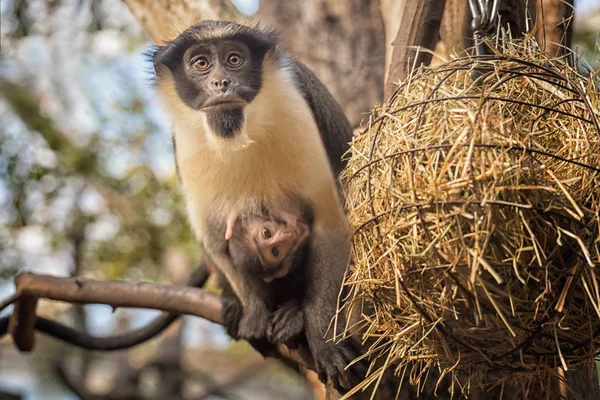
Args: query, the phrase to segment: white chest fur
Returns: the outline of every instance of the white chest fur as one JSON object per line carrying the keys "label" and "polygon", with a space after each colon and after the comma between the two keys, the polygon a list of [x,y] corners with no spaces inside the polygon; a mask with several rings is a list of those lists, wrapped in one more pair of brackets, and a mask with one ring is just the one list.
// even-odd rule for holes
{"label": "white chest fur", "polygon": [[[288,74],[280,69],[273,68],[265,75],[260,93],[245,109],[246,124],[241,139],[228,140],[215,137],[208,127],[203,113],[189,108],[177,101],[168,103],[174,123],[174,131],[177,148],[176,155],[191,224],[201,239],[207,212],[218,212],[224,215],[248,201],[282,198],[287,193],[301,194],[312,205],[315,217],[315,229],[339,229],[345,227],[345,218],[338,196],[335,181],[311,111]],[[176,96],[173,88],[163,87],[161,91],[163,95]]]}

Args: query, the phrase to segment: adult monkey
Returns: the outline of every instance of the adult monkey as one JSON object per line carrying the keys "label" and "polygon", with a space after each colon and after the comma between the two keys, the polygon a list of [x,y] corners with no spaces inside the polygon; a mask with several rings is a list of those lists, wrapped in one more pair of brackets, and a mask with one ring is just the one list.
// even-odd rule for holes
{"label": "adult monkey", "polygon": [[[324,339],[337,305],[337,299],[349,257],[350,240],[346,218],[337,190],[336,177],[343,167],[342,157],[352,136],[351,128],[341,109],[323,85],[308,69],[279,47],[277,35],[272,32],[223,21],[206,21],[192,26],[175,39],[156,49],[153,59],[157,80],[157,88],[172,118],[177,164],[191,224],[200,240],[205,241],[207,217],[216,215],[226,221],[231,212],[246,206],[249,201],[275,206],[289,198],[302,198],[313,209],[314,221],[306,266],[307,282],[303,304],[306,336],[320,377],[328,379],[336,388],[349,389],[354,383],[350,372],[344,369],[357,353],[347,341],[337,345]],[[237,274],[225,255],[208,253],[209,258],[226,278],[246,310],[256,290]],[[244,315],[238,326],[241,338],[252,339],[263,336],[266,326],[256,326],[253,321],[261,319],[259,315]],[[343,322],[340,318],[335,328],[340,332]]]}

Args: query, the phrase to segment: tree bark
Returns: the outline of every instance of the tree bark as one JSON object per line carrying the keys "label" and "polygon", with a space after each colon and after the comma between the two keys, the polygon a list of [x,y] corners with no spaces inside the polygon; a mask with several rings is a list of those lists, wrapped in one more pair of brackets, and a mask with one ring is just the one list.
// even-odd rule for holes
{"label": "tree bark", "polygon": [[446,56],[456,52],[460,54],[466,48],[467,42],[465,35],[465,24],[470,24],[470,14],[467,0],[446,0],[446,5],[440,28],[440,34]]}
{"label": "tree bark", "polygon": [[155,43],[161,43],[175,38],[184,30],[191,25],[203,20],[220,19],[231,20],[239,15],[236,9],[229,0],[179,0],[175,1],[165,0],[123,0],[134,16],[140,23]]}
{"label": "tree bark", "polygon": [[406,0],[380,0],[380,7],[385,29],[385,74],[384,79],[386,83],[389,71],[389,67],[391,63],[395,40],[397,35],[405,8]]}
{"label": "tree bark", "polygon": [[413,66],[418,66],[422,64],[428,65],[432,57],[431,53],[417,51],[419,47],[426,49],[433,50],[440,38],[440,26],[445,6],[445,0],[434,1],[422,0],[407,0],[395,41],[392,59],[385,88],[385,100],[389,100],[395,91],[397,83],[404,80],[408,75]]}
{"label": "tree bark", "polygon": [[302,62],[308,66],[327,87],[334,97],[340,104],[353,126],[358,125],[374,105],[382,101],[385,59],[385,42],[384,27],[379,6],[379,0],[311,0],[296,1],[282,0],[262,0],[256,17],[264,24],[278,30],[281,34],[284,46]]}

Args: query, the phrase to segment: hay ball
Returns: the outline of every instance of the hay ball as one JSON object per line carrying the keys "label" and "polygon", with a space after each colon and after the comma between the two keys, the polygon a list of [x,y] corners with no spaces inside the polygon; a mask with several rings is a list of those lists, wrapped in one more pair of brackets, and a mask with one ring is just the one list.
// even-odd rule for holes
{"label": "hay ball", "polygon": [[[346,281],[356,299],[369,305],[364,320],[365,336],[373,339],[371,356],[387,359],[398,371],[409,365],[415,378],[433,364],[446,371],[485,375],[491,371],[521,372],[530,380],[546,368],[569,367],[591,358],[600,347],[600,111],[600,98],[597,78],[581,76],[561,60],[548,60],[530,47],[513,45],[498,56],[456,59],[437,67],[417,70],[399,88],[390,103],[374,111],[367,130],[353,141],[348,167],[342,177],[353,234],[353,262]],[[474,83],[474,71],[482,76]]]}

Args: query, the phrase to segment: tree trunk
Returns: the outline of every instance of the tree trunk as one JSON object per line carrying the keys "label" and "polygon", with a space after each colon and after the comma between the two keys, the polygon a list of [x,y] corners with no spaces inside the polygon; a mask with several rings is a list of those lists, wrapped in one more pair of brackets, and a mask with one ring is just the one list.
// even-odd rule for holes
{"label": "tree trunk", "polygon": [[302,62],[308,66],[327,87],[334,97],[340,104],[353,126],[358,125],[374,105],[382,101],[385,55],[385,43],[384,28],[378,1],[366,0],[305,0],[301,1],[279,0],[262,0],[256,17],[268,26],[275,28],[281,33],[284,45]]}
{"label": "tree trunk", "polygon": [[405,79],[413,66],[418,66],[422,64],[428,65],[432,57],[431,53],[418,51],[418,47],[433,50],[440,39],[440,26],[445,6],[445,0],[434,1],[422,0],[407,0],[394,44],[394,49],[385,88],[385,99],[389,100],[395,90],[397,83]]}
{"label": "tree trunk", "polygon": [[445,9],[440,28],[440,34],[446,56],[456,52],[460,54],[466,48],[467,42],[465,36],[465,24],[470,24],[470,14],[467,0],[447,0]]}
{"label": "tree trunk", "polygon": [[574,0],[537,0],[537,28],[536,37],[544,50],[551,56],[560,56],[564,54],[565,47],[571,49],[574,12]]}
{"label": "tree trunk", "polygon": [[385,29],[385,81],[386,83],[389,71],[389,67],[391,63],[395,40],[397,35],[405,8],[406,0],[380,0],[380,7]]}
{"label": "tree trunk", "polygon": [[123,0],[134,16],[140,23],[155,43],[161,43],[173,39],[189,26],[202,20],[219,19],[231,20],[237,16],[238,12],[229,0],[179,0],[175,1],[165,0]]}

